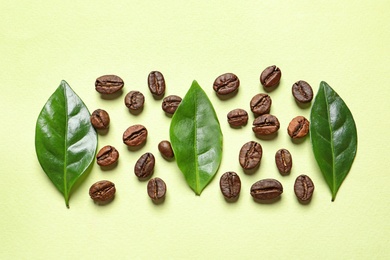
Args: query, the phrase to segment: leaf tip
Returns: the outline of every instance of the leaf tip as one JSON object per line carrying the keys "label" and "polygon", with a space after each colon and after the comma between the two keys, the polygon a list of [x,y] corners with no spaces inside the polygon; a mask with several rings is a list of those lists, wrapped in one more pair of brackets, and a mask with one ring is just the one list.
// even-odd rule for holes
{"label": "leaf tip", "polygon": [[331,89],[334,91],[327,82],[323,81],[321,81],[320,84],[320,88]]}
{"label": "leaf tip", "polygon": [[65,80],[61,80],[61,81],[60,85],[65,86],[69,85]]}
{"label": "leaf tip", "polygon": [[199,84],[196,80],[193,80],[192,85],[191,83],[191,87],[201,88]]}

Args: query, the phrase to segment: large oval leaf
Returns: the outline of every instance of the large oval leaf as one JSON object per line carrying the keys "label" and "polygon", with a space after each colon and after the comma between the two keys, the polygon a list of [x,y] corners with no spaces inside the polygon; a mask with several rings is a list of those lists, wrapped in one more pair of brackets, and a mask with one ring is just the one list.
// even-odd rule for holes
{"label": "large oval leaf", "polygon": [[222,134],[217,116],[211,103],[206,94],[195,80],[174,114],[170,126],[170,137],[172,146],[178,166],[184,175],[187,182],[197,195],[200,195],[202,191],[213,178],[219,167],[222,157]]}
{"label": "large oval leaf", "polygon": [[97,146],[97,134],[90,122],[90,114],[87,108],[82,101],[66,82],[62,81],[60,85],[48,100],[39,115],[37,120],[36,127],[35,143],[36,153],[40,164],[46,174],[59,191],[64,195],[66,205],[69,207],[69,196],[72,188],[76,182],[93,162]]}
{"label": "large oval leaf", "polygon": [[332,201],[334,201],[339,188],[349,172],[355,157],[357,150],[357,129],[351,112],[340,96],[325,82],[321,82],[320,87],[311,110],[311,116],[310,133],[313,151],[317,162],[328,185],[332,194]]}

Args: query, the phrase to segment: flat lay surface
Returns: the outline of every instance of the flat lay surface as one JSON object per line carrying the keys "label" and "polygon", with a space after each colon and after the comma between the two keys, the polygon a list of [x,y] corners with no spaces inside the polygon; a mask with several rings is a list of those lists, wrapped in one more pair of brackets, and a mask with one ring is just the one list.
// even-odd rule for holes
{"label": "flat lay surface", "polygon": [[[390,73],[390,3],[386,1],[269,1],[97,1],[64,1],[32,2],[23,0],[2,2],[0,30],[1,121],[1,172],[0,259],[151,259],[314,259],[390,259],[390,226],[388,222],[390,191],[390,162],[387,155],[389,147]],[[35,149],[35,127],[41,109],[63,80],[67,82],[91,113],[97,109],[105,109],[110,115],[109,130],[98,133],[97,151],[107,145],[114,146],[119,154],[117,165],[102,168],[94,160],[83,181],[76,185],[70,194],[68,209],[63,196],[47,176],[39,163]],[[198,196],[188,185],[175,160],[167,160],[159,153],[158,144],[163,140],[169,140],[172,116],[162,110],[162,100],[153,96],[148,87],[148,76],[151,71],[160,71],[164,76],[166,84],[165,96],[176,95],[183,99],[195,79],[209,99],[219,121],[223,139],[221,163],[213,179]],[[323,80],[336,91],[348,106],[356,123],[358,146],[355,160],[334,201],[332,195],[313,154],[309,135],[297,141],[290,137],[287,130],[290,121],[299,115],[309,119],[312,102],[301,106],[294,99],[291,86],[300,79],[309,82],[315,96]],[[251,98],[260,93],[267,93],[273,101],[269,112],[278,118],[280,125],[278,133],[266,138],[257,137],[252,130],[254,115],[250,109]],[[161,178],[166,183],[166,195],[162,203],[153,203],[148,194],[148,180],[139,180],[134,173],[134,167],[140,157],[148,151],[154,155],[155,163],[153,177]],[[267,203],[253,200],[250,187],[259,180],[272,178],[278,180],[284,188],[280,198]],[[249,141],[256,141],[262,145],[261,165],[253,170],[243,169],[239,161],[240,148]],[[115,183],[115,199],[104,205],[98,205],[88,196],[91,185],[102,179]],[[241,181],[240,196],[234,201],[226,201],[220,189],[220,178],[226,172],[236,172]],[[95,89],[95,79],[109,73],[123,78],[124,88],[112,96],[99,94]],[[234,95],[222,97],[213,90],[214,79],[225,73],[234,73],[241,83]],[[146,143],[136,149],[130,148],[123,143],[123,133],[129,127],[138,124],[144,125],[148,132]],[[310,203],[300,203],[294,193],[295,179],[302,174],[309,176],[315,187]],[[260,83],[260,73],[270,65],[276,65],[281,71],[280,84],[268,91]],[[283,147],[291,153],[293,164],[289,174],[279,174],[274,154]],[[143,110],[131,113],[125,103],[125,95],[131,91],[140,91],[144,97]],[[241,127],[230,127],[226,114],[238,108],[248,111],[248,123]]]}

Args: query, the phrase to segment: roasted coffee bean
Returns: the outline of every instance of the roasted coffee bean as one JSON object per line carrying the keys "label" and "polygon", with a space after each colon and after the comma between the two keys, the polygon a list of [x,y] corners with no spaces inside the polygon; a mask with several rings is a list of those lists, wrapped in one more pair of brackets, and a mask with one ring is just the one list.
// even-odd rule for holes
{"label": "roasted coffee bean", "polygon": [[239,88],[240,84],[240,82],[238,78],[235,74],[231,73],[226,73],[217,77],[214,82],[213,87],[214,91],[219,95],[226,95],[234,92]]}
{"label": "roasted coffee bean", "polygon": [[144,104],[145,99],[143,94],[141,92],[137,91],[130,91],[125,97],[124,101],[127,108],[128,108],[131,110],[138,110],[142,108]]}
{"label": "roasted coffee bean", "polygon": [[169,114],[174,114],[174,113],[181,102],[182,100],[182,98],[178,96],[174,95],[169,95],[171,96],[168,96],[163,99],[162,106],[163,111]]}
{"label": "roasted coffee bean", "polygon": [[103,180],[95,183],[90,187],[89,192],[91,199],[98,203],[108,202],[112,200],[114,198],[116,191],[114,183],[111,182],[107,180]]}
{"label": "roasted coffee bean", "polygon": [[220,188],[223,195],[227,200],[233,200],[237,198],[239,196],[241,188],[241,181],[237,173],[233,172],[226,172],[221,176],[220,181]]}
{"label": "roasted coffee bean", "polygon": [[109,127],[110,119],[109,115],[105,110],[101,109],[96,109],[92,114],[90,118],[91,123],[95,129],[106,129]]}
{"label": "roasted coffee bean", "polygon": [[105,75],[96,79],[95,83],[95,87],[96,91],[102,94],[112,94],[122,89],[124,85],[124,83],[122,79],[118,76],[114,75]]}
{"label": "roasted coffee bean", "polygon": [[143,154],[137,161],[134,168],[134,172],[136,176],[140,179],[146,179],[153,175],[154,168],[155,164],[155,159],[153,155],[153,154],[148,152],[148,153]]}
{"label": "roasted coffee bean", "polygon": [[255,183],[251,186],[250,193],[253,198],[257,200],[270,200],[278,198],[283,192],[283,188],[282,184],[278,181],[274,179],[264,179]]}
{"label": "roasted coffee bean", "polygon": [[306,81],[300,80],[293,84],[292,89],[292,93],[296,101],[300,103],[310,103],[313,98],[313,92],[312,88]]}
{"label": "roasted coffee bean", "polygon": [[158,145],[158,149],[163,157],[168,160],[173,158],[174,157],[174,153],[170,142],[166,140],[162,140]]}
{"label": "roasted coffee bean", "polygon": [[256,95],[251,99],[250,104],[251,111],[255,114],[259,115],[268,114],[270,111],[272,101],[269,95],[262,93]]}
{"label": "roasted coffee bean", "polygon": [[313,194],[314,190],[314,185],[312,181],[308,176],[304,175],[301,175],[297,177],[294,185],[294,191],[296,196],[300,201],[305,202],[310,200]]}
{"label": "roasted coffee bean", "polygon": [[239,157],[239,162],[242,168],[245,170],[253,169],[257,167],[260,163],[262,156],[262,146],[258,143],[254,141],[250,141],[246,143],[245,143],[240,150]]}
{"label": "roasted coffee bean", "polygon": [[268,135],[276,133],[280,127],[280,124],[278,120],[275,116],[269,114],[265,114],[258,117],[254,120],[252,129],[255,134],[260,135]]}
{"label": "roasted coffee bean", "polygon": [[309,131],[310,122],[304,117],[302,116],[297,116],[290,122],[287,130],[290,137],[294,139],[301,138],[307,135]]}
{"label": "roasted coffee bean", "polygon": [[149,196],[154,202],[158,202],[163,200],[165,196],[167,188],[165,182],[161,179],[157,177],[150,180],[149,181],[147,187],[147,192]]}
{"label": "roasted coffee bean", "polygon": [[260,81],[262,85],[266,88],[270,88],[275,86],[279,84],[281,76],[281,70],[277,67],[274,65],[268,67],[261,73],[260,77]]}
{"label": "roasted coffee bean", "polygon": [[278,169],[281,174],[284,175],[290,172],[292,168],[292,157],[290,152],[286,149],[281,149],[277,151],[275,155],[275,162]]}
{"label": "roasted coffee bean", "polygon": [[116,149],[115,147],[108,145],[100,149],[96,156],[97,161],[96,159],[98,165],[103,166],[108,166],[113,164],[117,162],[119,157],[119,153]]}
{"label": "roasted coffee bean", "polygon": [[149,73],[148,78],[148,86],[151,93],[155,96],[160,97],[164,95],[166,87],[164,77],[162,73],[158,71],[153,71]]}
{"label": "roasted coffee bean", "polygon": [[243,126],[247,124],[248,118],[248,114],[245,110],[241,109],[234,109],[227,114],[227,119],[228,123],[232,126]]}
{"label": "roasted coffee bean", "polygon": [[130,127],[126,129],[126,130],[123,134],[123,142],[128,146],[137,146],[142,144],[146,141],[148,133],[147,129],[142,125],[138,124],[136,125],[130,126]]}

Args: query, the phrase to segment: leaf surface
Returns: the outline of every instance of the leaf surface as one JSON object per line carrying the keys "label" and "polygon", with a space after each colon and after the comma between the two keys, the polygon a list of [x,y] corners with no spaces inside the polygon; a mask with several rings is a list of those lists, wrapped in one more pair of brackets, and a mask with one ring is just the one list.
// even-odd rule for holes
{"label": "leaf surface", "polygon": [[188,184],[198,196],[209,183],[213,178],[217,171],[221,162],[222,156],[222,133],[218,119],[212,104],[203,90],[195,80],[191,86],[181,103],[173,115],[170,127],[170,138],[176,161]]}
{"label": "leaf surface", "polygon": [[36,153],[40,164],[46,174],[55,186],[63,195],[65,199],[66,206],[69,207],[69,197],[73,186],[77,182],[94,160],[97,146],[97,135],[95,130],[90,122],[90,114],[87,108],[83,102],[64,80],[47,101],[39,115],[36,124],[35,143]]}
{"label": "leaf surface", "polygon": [[341,97],[325,82],[321,82],[320,87],[316,96],[311,110],[310,121],[310,133],[313,152],[320,169],[332,193],[332,200],[333,202],[340,187],[350,170],[357,151],[357,129],[351,112]]}

